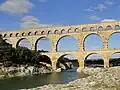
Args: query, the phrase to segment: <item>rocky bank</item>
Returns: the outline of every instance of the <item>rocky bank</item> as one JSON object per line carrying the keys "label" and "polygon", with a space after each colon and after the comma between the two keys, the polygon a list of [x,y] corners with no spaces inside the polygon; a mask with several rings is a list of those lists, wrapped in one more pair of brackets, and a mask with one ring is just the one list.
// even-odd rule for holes
{"label": "rocky bank", "polygon": [[113,67],[109,68],[105,68],[107,69],[101,68],[86,68],[81,72],[89,75],[88,76],[88,77],[78,79],[74,81],[70,82],[67,84],[51,84],[38,87],[29,89],[21,89],[24,90],[120,90],[120,67]]}

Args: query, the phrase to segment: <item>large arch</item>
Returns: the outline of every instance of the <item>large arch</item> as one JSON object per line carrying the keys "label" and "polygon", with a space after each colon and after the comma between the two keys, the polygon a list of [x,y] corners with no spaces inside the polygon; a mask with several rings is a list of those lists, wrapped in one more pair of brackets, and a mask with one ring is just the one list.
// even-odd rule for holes
{"label": "large arch", "polygon": [[120,52],[116,52],[112,54],[109,60],[109,66],[112,67],[116,66],[120,66]]}
{"label": "large arch", "polygon": [[25,38],[21,38],[20,41],[19,39],[16,45],[16,47],[20,46],[21,47],[27,47],[28,49],[32,49],[32,45],[29,41],[29,40]]}
{"label": "large arch", "polygon": [[108,41],[108,48],[120,48],[120,32],[114,32],[116,33],[112,33],[109,38]]}
{"label": "large arch", "polygon": [[93,67],[91,68],[95,67],[93,68],[98,67],[104,67],[104,61],[101,55],[100,55],[96,53],[91,53],[86,56],[84,61],[85,67]]}
{"label": "large arch", "polygon": [[68,35],[64,35],[66,36],[63,36],[60,38],[59,39],[57,42],[56,49],[56,51],[77,51],[79,47],[79,45],[77,39],[75,37]]}
{"label": "large arch", "polygon": [[103,47],[103,42],[101,36],[97,34],[93,33],[90,34],[88,34],[84,39],[84,43],[83,41],[84,45],[84,50],[96,50],[104,48]]}
{"label": "large arch", "polygon": [[62,68],[60,69],[65,70],[72,69],[76,71],[79,66],[79,64],[77,58],[70,54],[65,54],[61,56],[58,58],[58,60],[56,66],[58,68]]}
{"label": "large arch", "polygon": [[35,50],[41,52],[48,52],[52,51],[52,41],[46,37],[41,37],[38,39],[37,40],[35,44]]}

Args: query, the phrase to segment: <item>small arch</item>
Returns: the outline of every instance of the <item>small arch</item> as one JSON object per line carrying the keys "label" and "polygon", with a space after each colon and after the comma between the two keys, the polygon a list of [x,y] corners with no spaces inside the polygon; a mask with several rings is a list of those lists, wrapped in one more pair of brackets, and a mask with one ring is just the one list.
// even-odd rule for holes
{"label": "small arch", "polygon": [[0,34],[0,38],[2,38],[2,34]]}
{"label": "small arch", "polygon": [[23,31],[22,36],[25,36],[25,33]]}
{"label": "small arch", "polygon": [[4,34],[4,37],[8,36],[6,35],[8,34]]}
{"label": "small arch", "polygon": [[112,28],[109,24],[106,28],[106,30],[112,30]]}
{"label": "small arch", "polygon": [[112,54],[109,61],[109,66],[111,67],[120,66],[120,52],[116,52]]}
{"label": "small arch", "polygon": [[119,25],[115,25],[115,30],[119,30],[120,28],[120,26]]}
{"label": "small arch", "polygon": [[16,37],[20,36],[19,35],[19,33],[16,33]]}
{"label": "small arch", "polygon": [[100,26],[99,25],[98,30],[102,31],[100,30],[103,30],[103,28],[104,27]]}
{"label": "small arch", "polygon": [[11,38],[13,34],[11,32],[10,36]]}
{"label": "small arch", "polygon": [[52,34],[52,31],[50,29],[47,34],[50,35],[48,34]]}
{"label": "small arch", "polygon": [[59,32],[60,31],[56,30],[55,29],[54,34],[59,34]]}
{"label": "small arch", "polygon": [[61,34],[65,34],[66,33],[65,29],[62,29],[61,32]]}
{"label": "small arch", "polygon": [[84,60],[85,64],[84,62],[86,68],[87,67],[91,67],[89,68],[93,67],[92,68],[100,67],[104,67],[104,61],[102,57],[100,57],[102,56],[96,53],[91,53],[89,54],[85,57],[85,62]]}
{"label": "small arch", "polygon": [[73,31],[76,32],[78,32],[76,33],[80,32],[79,28],[77,28]]}
{"label": "small arch", "polygon": [[65,54],[61,56],[60,56],[57,61],[56,67],[61,69],[63,71],[73,69],[71,70],[76,71],[79,66],[79,64],[77,58],[70,54]]}
{"label": "small arch", "polygon": [[38,31],[35,31],[34,35],[37,35],[38,33]]}
{"label": "small arch", "polygon": [[73,33],[73,31],[70,27],[70,29],[68,29],[68,33]]}
{"label": "small arch", "polygon": [[45,31],[43,31],[42,30],[41,35],[44,35],[45,33]]}
{"label": "small arch", "polygon": [[96,28],[92,27],[91,26],[90,31],[95,31],[95,29]]}
{"label": "small arch", "polygon": [[32,32],[30,32],[29,31],[28,36],[31,36],[32,34]]}
{"label": "small arch", "polygon": [[82,30],[83,32],[88,30],[86,28],[85,26],[83,29],[82,27]]}

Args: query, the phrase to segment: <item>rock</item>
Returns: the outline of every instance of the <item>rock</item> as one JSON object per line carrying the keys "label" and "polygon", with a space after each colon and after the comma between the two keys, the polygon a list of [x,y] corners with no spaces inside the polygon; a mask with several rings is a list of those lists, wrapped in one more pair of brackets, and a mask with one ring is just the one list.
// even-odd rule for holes
{"label": "rock", "polygon": [[61,68],[59,68],[55,71],[57,72],[61,72]]}

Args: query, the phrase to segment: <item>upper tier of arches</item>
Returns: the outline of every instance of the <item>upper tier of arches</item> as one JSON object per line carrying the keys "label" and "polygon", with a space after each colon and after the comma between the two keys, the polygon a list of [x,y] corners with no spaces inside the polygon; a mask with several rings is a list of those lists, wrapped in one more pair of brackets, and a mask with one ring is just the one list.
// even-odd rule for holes
{"label": "upper tier of arches", "polygon": [[4,38],[7,37],[16,37],[27,36],[40,35],[44,35],[59,34],[74,33],[86,32],[89,31],[90,32],[97,31],[112,30],[120,30],[120,25],[118,24],[113,25],[107,24],[108,25],[96,24],[95,25],[93,24],[88,25],[90,24],[86,25],[82,25],[74,26],[70,26],[66,28],[66,25],[65,27],[55,28],[43,28],[43,31],[41,27],[41,29],[32,29],[34,30],[29,29],[28,31],[23,30],[25,31],[20,31],[16,32],[16,30],[14,33],[14,31],[10,33],[11,32],[6,32],[5,34],[5,32],[1,34],[3,38],[4,36]]}

